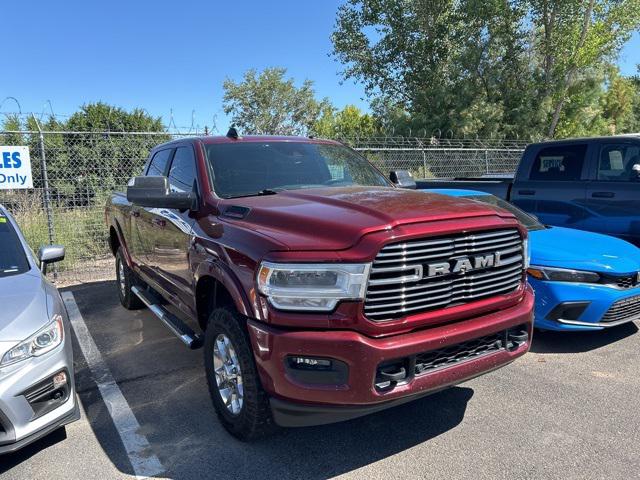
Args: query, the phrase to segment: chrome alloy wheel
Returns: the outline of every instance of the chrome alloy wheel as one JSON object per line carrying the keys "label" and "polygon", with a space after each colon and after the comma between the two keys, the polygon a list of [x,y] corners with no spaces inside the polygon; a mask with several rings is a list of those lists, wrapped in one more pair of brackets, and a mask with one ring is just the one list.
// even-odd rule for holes
{"label": "chrome alloy wheel", "polygon": [[117,260],[118,276],[118,282],[121,294],[124,296],[126,293],[125,275],[123,262],[119,259]]}
{"label": "chrome alloy wheel", "polygon": [[242,409],[243,403],[243,385],[241,367],[234,348],[231,342],[227,336],[223,334],[219,334],[216,339],[214,346],[213,361],[217,387],[223,402],[231,414],[238,415]]}

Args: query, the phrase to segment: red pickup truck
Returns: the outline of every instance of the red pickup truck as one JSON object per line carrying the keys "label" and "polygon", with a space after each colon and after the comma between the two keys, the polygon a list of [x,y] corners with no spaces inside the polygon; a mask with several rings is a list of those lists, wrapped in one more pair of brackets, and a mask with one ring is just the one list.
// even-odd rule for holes
{"label": "red pickup truck", "polygon": [[115,193],[105,208],[111,247],[115,256],[118,292],[124,308],[148,307],[190,348],[204,347],[204,359],[211,398],[221,423],[236,437],[247,440],[263,435],[276,426],[316,425],[350,419],[400,404],[506,365],[529,350],[532,332],[533,293],[526,281],[527,233],[510,214],[481,203],[397,188],[359,154],[338,142],[294,137],[240,137],[232,130],[227,136],[183,139],[160,145],[152,151],[142,176],[131,179],[126,194]]}

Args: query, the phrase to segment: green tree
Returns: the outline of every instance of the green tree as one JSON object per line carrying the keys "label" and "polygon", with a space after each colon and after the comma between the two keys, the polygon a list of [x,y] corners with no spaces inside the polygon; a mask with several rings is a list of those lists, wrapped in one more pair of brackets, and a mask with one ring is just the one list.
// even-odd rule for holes
{"label": "green tree", "polygon": [[627,134],[628,133],[640,133],[640,64],[638,67],[638,74],[629,78],[633,87],[632,106],[632,112],[631,117],[627,126],[625,130]]}
{"label": "green tree", "polygon": [[501,128],[507,128],[513,136],[525,130],[522,124],[532,120],[530,113],[522,120],[519,114],[528,110],[535,101],[522,93],[529,92],[532,75],[524,54],[526,43],[521,24],[524,13],[518,2],[467,0],[462,2],[453,0],[349,0],[340,9],[333,37],[334,55],[345,64],[344,77],[362,81],[368,94],[373,97],[383,97],[382,103],[409,114],[412,131],[424,130],[428,132],[452,130],[471,135],[491,135]]}
{"label": "green tree", "polygon": [[631,121],[633,113],[633,107],[634,85],[631,79],[622,77],[616,73],[611,80],[606,94],[604,98],[604,106],[603,110],[604,116],[609,122],[609,128],[612,135],[623,132],[625,128]]}
{"label": "green tree", "polygon": [[127,132],[164,132],[165,130],[160,117],[154,117],[148,114],[145,110],[137,108],[129,112],[119,107],[114,106],[101,102],[85,104],[66,121],[62,127],[67,130],[74,131]]}
{"label": "green tree", "polygon": [[336,25],[332,36],[334,56],[345,65],[343,76],[362,82],[369,96],[398,111],[406,112],[409,119],[399,115],[401,129],[436,131],[475,136],[539,137],[556,135],[556,130],[569,131],[590,111],[586,106],[598,103],[598,88],[587,88],[595,97],[587,98],[581,86],[591,87],[602,75],[602,71],[613,62],[632,31],[640,26],[640,0],[390,0],[348,0],[338,10]]}
{"label": "green tree", "polygon": [[328,138],[363,138],[375,136],[379,129],[372,115],[364,113],[354,105],[347,105],[341,110],[336,112],[332,107],[325,108],[314,126],[314,132],[316,135]]}
{"label": "green tree", "polygon": [[12,132],[10,133],[3,133],[0,137],[0,144],[5,145],[24,145],[24,135],[16,132],[23,130],[21,123],[20,118],[17,114],[6,114],[5,118],[0,129],[4,132]]}
{"label": "green tree", "polygon": [[[84,105],[64,122],[52,116],[41,121],[30,115],[22,124],[17,116],[5,119],[3,130],[28,130],[31,134],[15,136],[2,135],[14,144],[28,145],[31,152],[34,187],[43,187],[40,158],[41,146],[39,131],[43,130],[44,150],[51,193],[55,203],[65,206],[91,205],[95,198],[103,193],[124,186],[129,178],[139,173],[151,148],[172,138],[166,132],[159,117],[154,117],[139,108],[129,111],[99,102]],[[132,135],[128,132],[147,132],[147,134]]]}
{"label": "green tree", "polygon": [[570,90],[581,76],[594,69],[601,68],[617,56],[621,47],[627,42],[633,31],[640,27],[640,2],[636,0],[531,0],[532,10],[532,23],[537,34],[536,53],[542,59],[543,85],[543,93],[550,98],[551,105],[550,118],[547,136],[554,137],[564,106],[570,99]]}
{"label": "green tree", "polygon": [[259,134],[304,135],[311,131],[320,114],[328,106],[328,100],[316,101],[312,81],[306,80],[298,88],[292,78],[285,79],[286,69],[275,67],[266,69],[259,73],[254,69],[246,71],[241,82],[226,79],[223,84],[224,91],[223,104],[224,113],[231,115],[232,122],[244,133]]}

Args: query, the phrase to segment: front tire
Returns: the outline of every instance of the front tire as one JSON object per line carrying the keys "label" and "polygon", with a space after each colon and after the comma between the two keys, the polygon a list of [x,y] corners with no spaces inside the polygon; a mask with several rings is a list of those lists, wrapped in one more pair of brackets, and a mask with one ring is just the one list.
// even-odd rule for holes
{"label": "front tire", "polygon": [[129,310],[141,309],[145,305],[131,290],[132,287],[138,283],[135,275],[127,265],[122,247],[119,247],[116,253],[116,284],[118,291],[120,301],[123,307]]}
{"label": "front tire", "polygon": [[230,434],[244,442],[266,436],[275,429],[267,395],[263,389],[255,365],[244,318],[236,312],[225,308],[219,308],[211,313],[205,334],[204,350],[206,374],[211,398],[219,420]]}

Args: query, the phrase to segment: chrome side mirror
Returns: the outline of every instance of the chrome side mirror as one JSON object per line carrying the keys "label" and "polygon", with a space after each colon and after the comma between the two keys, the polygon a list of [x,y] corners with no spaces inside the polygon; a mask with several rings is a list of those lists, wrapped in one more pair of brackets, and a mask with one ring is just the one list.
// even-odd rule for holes
{"label": "chrome side mirror", "polygon": [[411,174],[408,170],[395,170],[390,172],[389,178],[396,186],[400,188],[411,189],[416,189],[416,183]]}
{"label": "chrome side mirror", "polygon": [[62,261],[65,257],[65,247],[61,245],[49,245],[40,247],[38,254],[39,266],[41,271],[46,275],[47,266],[48,264],[57,262]]}

